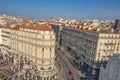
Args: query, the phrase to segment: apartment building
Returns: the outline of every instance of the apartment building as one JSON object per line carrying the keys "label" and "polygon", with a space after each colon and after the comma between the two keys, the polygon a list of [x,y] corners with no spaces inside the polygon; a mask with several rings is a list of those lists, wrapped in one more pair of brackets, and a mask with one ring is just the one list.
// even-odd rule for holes
{"label": "apartment building", "polygon": [[16,22],[20,24],[24,21],[25,18],[17,16],[12,16],[4,14],[0,14],[0,25],[2,25],[14,23]]}
{"label": "apartment building", "polygon": [[5,23],[6,15],[4,14],[0,14],[0,25],[4,25],[6,22]]}
{"label": "apartment building", "polygon": [[61,42],[60,38],[61,40],[61,35],[60,34],[62,30],[63,27],[61,26],[62,27],[58,27],[58,25],[55,25],[51,24],[51,25],[54,30],[54,32],[56,35],[55,34],[56,40],[56,44],[59,45],[61,44],[60,40]]}
{"label": "apartment building", "polygon": [[[83,29],[79,29],[64,27],[61,33],[62,37],[60,38],[62,38],[61,43],[62,41],[62,46],[64,46],[64,48],[69,49],[67,50],[73,53],[74,53],[78,54],[76,55],[79,56],[81,60],[85,60],[92,65],[93,61],[95,63],[99,62],[106,61],[108,56],[113,54],[115,53],[119,53],[120,51],[120,32],[106,29],[91,29],[87,30]],[[96,65],[95,67],[97,67]]]}
{"label": "apartment building", "polygon": [[117,30],[120,30],[120,19],[116,19],[118,20],[115,20],[115,23],[113,28]]}
{"label": "apartment building", "polygon": [[7,25],[3,27],[1,31],[2,39],[3,48],[4,58],[6,57],[4,56],[8,56],[10,61],[14,63],[15,64],[20,60],[22,60],[24,63],[29,62],[30,62],[33,67],[35,66],[37,69],[37,75],[41,76],[40,77],[40,80],[58,80],[57,77],[57,70],[54,64],[55,56],[55,35],[51,26],[46,23],[37,24],[31,23],[22,23],[24,24],[16,25]]}
{"label": "apartment building", "polygon": [[[62,26],[62,30],[57,32],[57,33],[61,35],[57,35],[58,39],[59,37],[60,39],[59,43],[62,48],[63,49],[67,50],[69,54],[70,53],[74,58],[77,62],[79,66],[80,64],[81,70],[85,70],[83,72],[85,71],[85,73],[95,74],[97,77],[98,79],[99,74],[99,70],[101,65],[105,65],[107,63],[108,57],[112,55],[120,52],[120,31],[115,31],[111,29],[107,28],[94,28],[94,27],[90,25],[86,26],[80,25],[78,27],[78,25],[56,26],[53,25],[53,28],[58,28],[58,31]],[[59,32],[61,33],[58,33]]]}

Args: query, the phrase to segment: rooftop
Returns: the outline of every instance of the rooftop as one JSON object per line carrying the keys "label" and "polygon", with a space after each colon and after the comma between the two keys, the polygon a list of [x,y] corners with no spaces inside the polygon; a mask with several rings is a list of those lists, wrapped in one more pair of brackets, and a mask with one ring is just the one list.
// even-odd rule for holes
{"label": "rooftop", "polygon": [[38,30],[51,31],[53,30],[51,26],[46,23],[41,24],[27,23],[23,23],[21,24],[17,25],[19,24],[8,24],[3,27],[4,28],[6,28],[14,30],[21,30],[18,28],[22,28],[29,29]]}
{"label": "rooftop", "polygon": [[20,28],[26,28],[36,30],[43,30],[46,31],[44,30],[52,31],[53,30],[50,25],[46,24],[48,23],[40,24],[29,23],[25,23],[21,25]]}
{"label": "rooftop", "polygon": [[[89,23],[90,24],[77,23],[79,24],[73,24],[75,25],[71,24],[73,25],[66,24],[62,25],[64,24],[59,25],[58,23],[58,26],[66,27],[74,29],[79,30],[92,31],[100,33],[113,34],[120,34],[120,30],[116,30],[109,28],[105,28],[101,27],[103,28],[99,27],[93,27],[95,26]],[[55,25],[57,25],[56,23]]]}

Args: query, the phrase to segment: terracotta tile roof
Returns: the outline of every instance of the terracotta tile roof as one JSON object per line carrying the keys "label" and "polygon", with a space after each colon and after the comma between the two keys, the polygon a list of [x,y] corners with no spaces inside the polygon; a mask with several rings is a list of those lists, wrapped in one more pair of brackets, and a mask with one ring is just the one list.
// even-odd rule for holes
{"label": "terracotta tile roof", "polygon": [[85,24],[80,22],[76,25],[79,26],[83,26]]}
{"label": "terracotta tile roof", "polygon": [[49,25],[45,23],[46,24],[41,24],[27,23],[23,23],[20,25],[18,25],[11,27],[12,26],[8,24],[3,27],[4,28],[12,29],[15,30],[19,30],[19,28],[25,28],[37,30],[42,30],[46,31],[46,30],[50,31],[54,30],[50,27],[52,26],[49,26]]}
{"label": "terracotta tile roof", "polygon": [[83,26],[87,26],[85,27],[91,26],[91,24],[86,24]]}
{"label": "terracotta tile roof", "polygon": [[38,30],[50,30],[48,31],[54,30],[47,24],[38,24],[30,23],[28,26],[27,23],[25,23],[20,26],[22,28],[26,28]]}
{"label": "terracotta tile roof", "polygon": [[11,29],[10,25],[6,24],[8,25],[3,26],[3,28]]}
{"label": "terracotta tile roof", "polygon": [[19,27],[19,25],[16,26],[11,29],[15,30],[19,30],[20,25]]}
{"label": "terracotta tile roof", "polygon": [[12,27],[10,24],[8,24],[4,26],[2,27],[4,28],[16,30],[19,30],[19,25],[16,25]]}
{"label": "terracotta tile roof", "polygon": [[118,31],[112,31],[108,29],[101,29],[97,32],[101,33],[114,34],[120,34],[120,32]]}
{"label": "terracotta tile roof", "polygon": [[4,15],[5,14],[0,14],[0,17],[3,17]]}
{"label": "terracotta tile roof", "polygon": [[43,24],[41,25],[37,25],[35,28],[39,30],[47,30],[52,31],[54,29],[50,28],[52,27],[47,24]]}
{"label": "terracotta tile roof", "polygon": [[25,22],[21,24],[20,27],[24,28],[25,26],[26,28],[26,23]]}

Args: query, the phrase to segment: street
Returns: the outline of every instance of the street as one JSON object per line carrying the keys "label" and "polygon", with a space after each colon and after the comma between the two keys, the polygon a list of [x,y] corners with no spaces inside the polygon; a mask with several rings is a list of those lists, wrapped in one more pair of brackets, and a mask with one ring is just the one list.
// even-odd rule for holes
{"label": "street", "polygon": [[[57,61],[57,67],[59,71],[59,75],[60,73],[59,77],[63,79],[59,79],[62,80],[79,80],[82,75],[79,70],[73,67],[73,66],[68,59],[69,58],[71,57],[67,55],[69,53],[66,53],[60,50],[61,49],[56,49],[56,57],[58,58]],[[73,75],[73,76],[72,78],[69,74],[69,71],[72,71]]]}

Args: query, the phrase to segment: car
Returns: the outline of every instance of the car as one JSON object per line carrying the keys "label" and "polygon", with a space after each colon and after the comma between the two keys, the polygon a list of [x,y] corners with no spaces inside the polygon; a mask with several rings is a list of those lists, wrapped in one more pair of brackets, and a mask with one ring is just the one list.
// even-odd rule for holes
{"label": "car", "polygon": [[72,77],[73,75],[73,73],[70,69],[69,71],[69,76]]}

